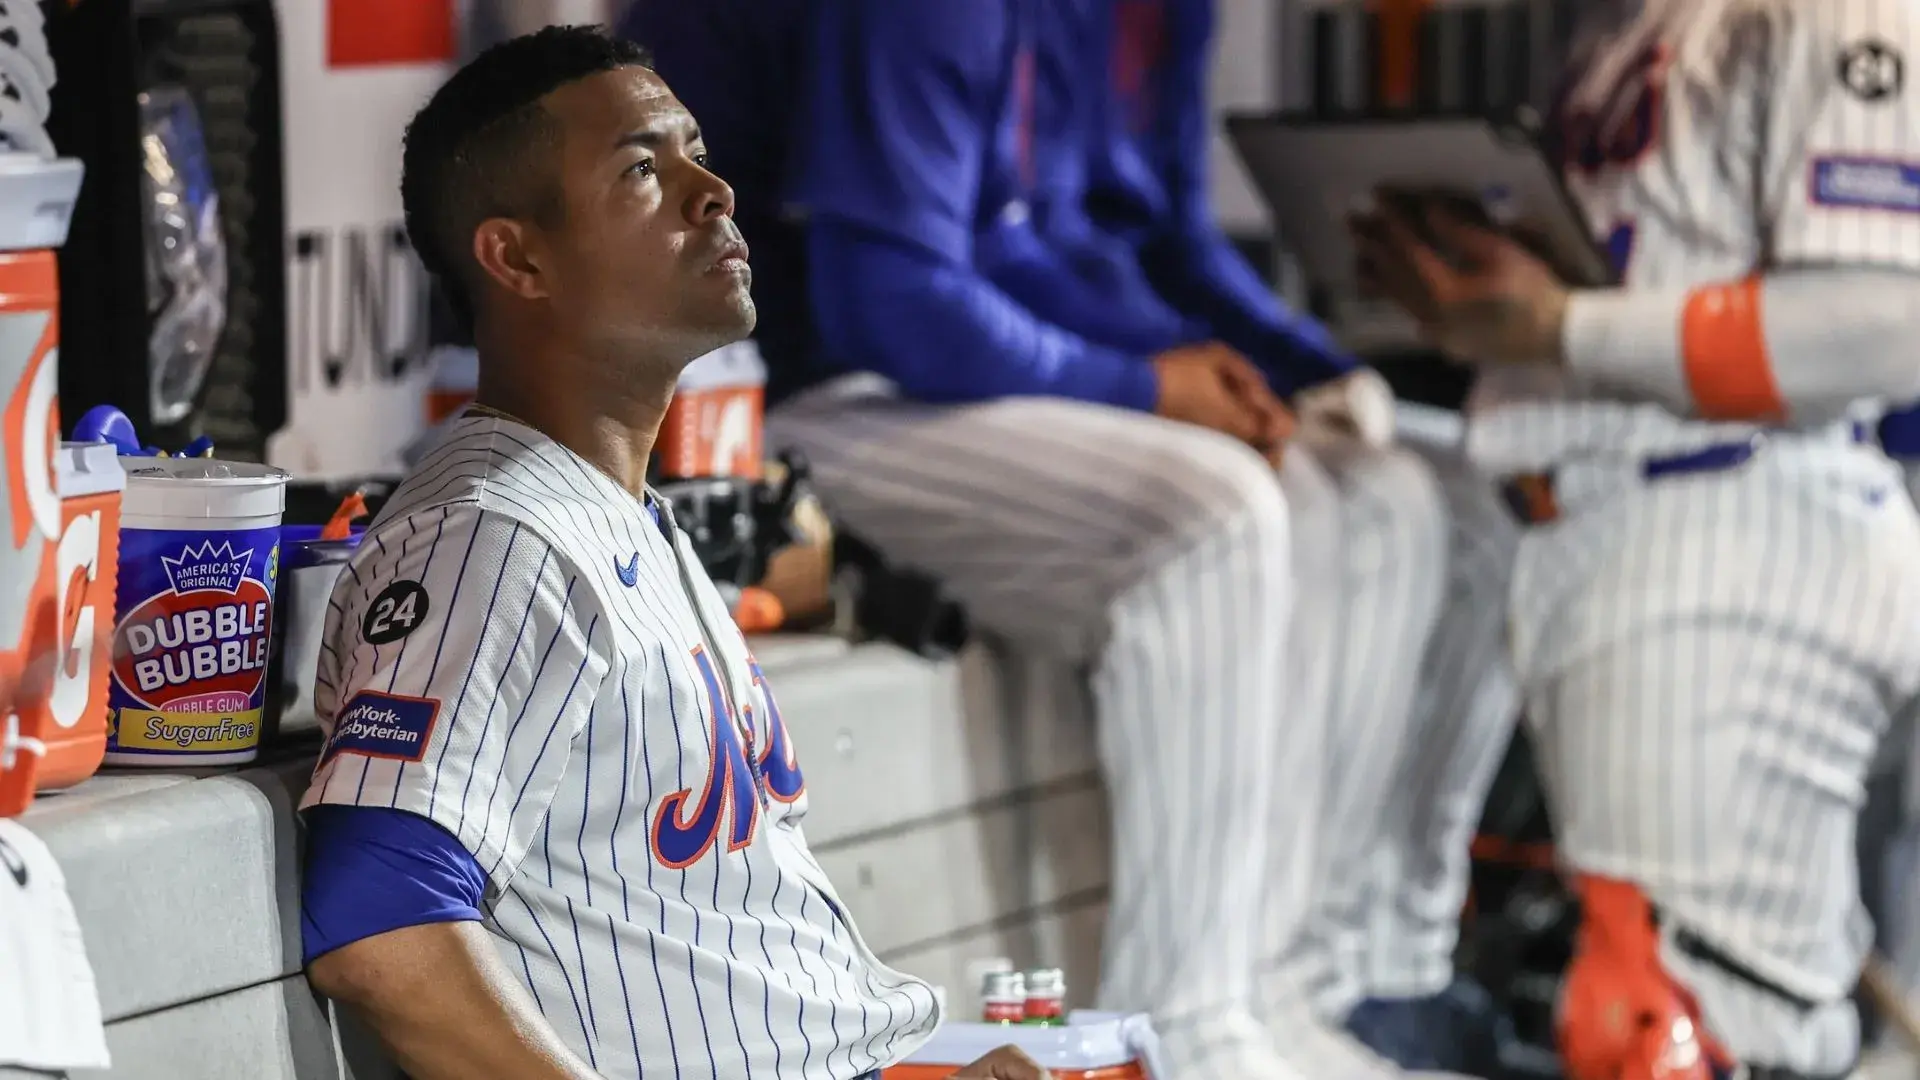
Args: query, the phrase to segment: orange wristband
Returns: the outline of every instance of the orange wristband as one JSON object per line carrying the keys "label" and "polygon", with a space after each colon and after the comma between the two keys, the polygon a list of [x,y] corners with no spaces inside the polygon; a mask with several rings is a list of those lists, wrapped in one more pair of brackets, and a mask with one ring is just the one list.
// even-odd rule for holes
{"label": "orange wristband", "polygon": [[1757,277],[1730,284],[1703,287],[1690,294],[1682,318],[1681,338],[1682,358],[1689,389],[1701,417],[1720,420],[1771,421],[1783,420],[1787,412],[1771,367],[1762,318],[1762,281]]}

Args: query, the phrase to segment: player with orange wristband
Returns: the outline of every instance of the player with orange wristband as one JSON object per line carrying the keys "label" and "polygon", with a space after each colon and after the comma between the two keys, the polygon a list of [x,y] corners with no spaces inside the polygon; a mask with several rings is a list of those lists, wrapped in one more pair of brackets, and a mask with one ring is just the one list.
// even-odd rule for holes
{"label": "player with orange wristband", "polygon": [[1571,1080],[1676,1078],[1846,1076],[1860,1049],[1851,993],[1868,943],[1853,850],[1854,818],[1878,740],[1920,682],[1920,529],[1895,467],[1868,438],[1880,405],[1920,396],[1920,114],[1904,67],[1920,23],[1902,0],[1626,0],[1597,6],[1549,132],[1571,193],[1617,262],[1618,288],[1570,289],[1518,243],[1440,214],[1398,209],[1357,225],[1367,276],[1418,320],[1434,346],[1483,370],[1468,424],[1473,459],[1526,494],[1516,508],[1531,521],[1515,569],[1511,635],[1563,859],[1578,876],[1588,918],[1566,992],[1561,1036]]}

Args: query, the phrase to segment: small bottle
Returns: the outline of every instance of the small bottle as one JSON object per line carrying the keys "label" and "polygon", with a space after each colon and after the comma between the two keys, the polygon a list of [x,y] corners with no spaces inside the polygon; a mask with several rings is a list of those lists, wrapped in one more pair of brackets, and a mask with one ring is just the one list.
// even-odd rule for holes
{"label": "small bottle", "polygon": [[1055,1026],[1064,1024],[1066,988],[1064,972],[1057,968],[1028,970],[1024,976],[1023,1023],[1028,1025]]}
{"label": "small bottle", "polygon": [[984,976],[981,991],[983,1022],[991,1024],[1012,1025],[1024,1022],[1026,1001],[1024,978],[1019,972],[992,972]]}

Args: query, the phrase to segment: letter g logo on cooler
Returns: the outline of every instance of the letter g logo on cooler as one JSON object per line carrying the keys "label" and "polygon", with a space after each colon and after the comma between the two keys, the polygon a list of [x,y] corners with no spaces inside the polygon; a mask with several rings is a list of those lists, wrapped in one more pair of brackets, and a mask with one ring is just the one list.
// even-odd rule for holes
{"label": "letter g logo on cooler", "polygon": [[342,753],[415,763],[424,758],[441,704],[434,699],[363,690],[354,696],[339,712],[324,756],[328,761]]}
{"label": "letter g logo on cooler", "polygon": [[36,352],[0,416],[0,447],[6,450],[2,457],[13,533],[5,540],[17,549],[23,548],[33,533],[50,542],[60,533],[60,503],[53,483],[52,454],[59,432],[57,413],[57,349],[46,339],[50,315],[40,311],[27,316],[21,325],[9,322],[6,333],[9,338],[24,332],[26,341],[37,341]]}

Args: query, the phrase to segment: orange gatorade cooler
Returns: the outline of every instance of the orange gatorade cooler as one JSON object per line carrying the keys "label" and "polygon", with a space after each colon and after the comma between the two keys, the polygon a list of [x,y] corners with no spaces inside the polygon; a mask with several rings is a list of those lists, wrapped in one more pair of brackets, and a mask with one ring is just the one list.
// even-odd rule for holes
{"label": "orange gatorade cooler", "polygon": [[750,340],[724,347],[697,359],[683,371],[663,423],[656,449],[663,479],[734,477],[757,480],[762,476],[764,390],[766,370],[756,345]]}
{"label": "orange gatorade cooler", "polygon": [[60,532],[60,501],[54,485],[54,456],[60,428],[57,404],[58,288],[56,262],[51,250],[0,253],[0,394],[5,394],[0,422],[0,560],[0,816],[20,813],[30,800],[44,747],[24,730],[25,717],[44,709],[51,688],[56,618],[50,551]]}
{"label": "orange gatorade cooler", "polygon": [[80,161],[11,154],[0,163],[0,817],[20,813],[31,799],[46,746],[23,728],[44,718],[53,686],[59,621],[51,549],[61,535],[61,505],[54,481],[54,460],[60,429],[58,406],[58,276],[54,250],[62,245],[84,170]]}
{"label": "orange gatorade cooler", "polygon": [[1070,1014],[1065,1025],[1042,1025],[960,1022],[943,1023],[930,1041],[900,1064],[883,1071],[881,1080],[944,1080],[961,1068],[1001,1046],[1012,1045],[1024,1051],[1059,1080],[1155,1080],[1151,1061],[1158,1048],[1146,1016],[1082,1011]]}
{"label": "orange gatorade cooler", "polygon": [[113,446],[94,443],[62,443],[55,457],[56,490],[60,498],[61,530],[57,543],[47,545],[44,578],[53,584],[54,639],[45,661],[51,669],[50,690],[42,703],[22,710],[23,729],[44,748],[33,787],[42,792],[72,786],[92,775],[102,763],[107,737],[107,694],[121,502],[126,479]]}

